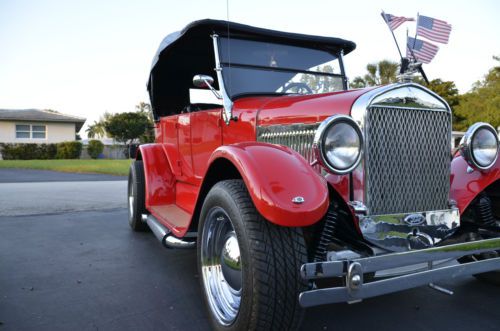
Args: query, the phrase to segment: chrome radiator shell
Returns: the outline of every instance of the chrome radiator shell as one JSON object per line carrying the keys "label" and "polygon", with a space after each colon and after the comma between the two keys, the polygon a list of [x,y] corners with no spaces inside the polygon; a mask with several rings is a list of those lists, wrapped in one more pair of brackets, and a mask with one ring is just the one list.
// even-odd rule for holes
{"label": "chrome radiator shell", "polygon": [[[417,84],[408,83],[390,85],[371,90],[356,100],[351,111],[352,116],[362,128],[365,140],[365,155],[362,165],[355,170],[354,192],[355,200],[365,207],[362,214],[357,214],[361,231],[365,239],[373,244],[390,251],[403,251],[421,246],[431,247],[456,231],[460,224],[460,217],[456,208],[449,198],[451,155],[451,110],[446,102],[433,92]],[[442,211],[442,217],[426,217],[437,211]],[[447,222],[447,218],[454,220]]]}
{"label": "chrome radiator shell", "polygon": [[356,169],[356,177],[361,178],[361,187],[354,187],[363,193],[354,197],[366,206],[368,215],[376,215],[419,212],[449,208],[449,184],[451,157],[451,110],[446,102],[433,92],[417,84],[407,83],[405,84],[394,84],[373,89],[357,99],[352,108],[351,114],[354,120],[361,126],[365,140],[365,155],[362,165]]}

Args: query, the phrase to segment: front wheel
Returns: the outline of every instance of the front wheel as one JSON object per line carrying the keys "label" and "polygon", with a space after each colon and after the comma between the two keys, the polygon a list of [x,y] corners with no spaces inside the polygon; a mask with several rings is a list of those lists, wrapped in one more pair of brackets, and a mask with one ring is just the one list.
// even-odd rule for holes
{"label": "front wheel", "polygon": [[204,296],[213,328],[217,330],[293,330],[299,327],[303,313],[298,301],[298,294],[306,289],[306,283],[300,278],[300,266],[307,261],[307,253],[301,229],[276,226],[262,218],[255,208],[242,180],[226,180],[216,184],[208,194],[202,208],[198,230],[198,264],[201,284],[204,290]]}

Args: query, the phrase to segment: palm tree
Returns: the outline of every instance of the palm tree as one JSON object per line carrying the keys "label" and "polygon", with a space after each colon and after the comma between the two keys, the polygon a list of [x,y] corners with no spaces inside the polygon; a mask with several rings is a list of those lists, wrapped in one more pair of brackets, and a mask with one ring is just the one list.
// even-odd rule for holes
{"label": "palm tree", "polygon": [[94,121],[94,123],[88,126],[86,130],[87,136],[92,139],[95,138],[103,138],[110,135],[106,132],[105,125],[107,121],[108,121],[111,116],[111,114],[107,112],[106,112],[100,117],[99,121]]}
{"label": "palm tree", "polygon": [[106,131],[103,122],[94,121],[94,123],[88,126],[86,130],[87,136],[92,139],[95,138],[102,138],[106,135]]}
{"label": "palm tree", "polygon": [[368,73],[361,77],[355,77],[351,83],[351,87],[356,88],[360,88],[368,86],[372,86],[383,85],[393,83],[397,81],[397,74],[399,67],[399,63],[386,60],[382,60],[381,62],[368,64],[366,68]]}

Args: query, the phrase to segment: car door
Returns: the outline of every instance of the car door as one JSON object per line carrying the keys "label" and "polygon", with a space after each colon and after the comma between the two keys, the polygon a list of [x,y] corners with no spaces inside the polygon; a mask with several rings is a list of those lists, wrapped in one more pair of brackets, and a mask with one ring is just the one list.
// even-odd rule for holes
{"label": "car door", "polygon": [[191,113],[191,146],[193,170],[194,175],[199,181],[203,178],[207,170],[209,159],[214,150],[222,144],[222,135],[221,116],[222,108],[215,108],[217,109],[203,110],[197,112]]}

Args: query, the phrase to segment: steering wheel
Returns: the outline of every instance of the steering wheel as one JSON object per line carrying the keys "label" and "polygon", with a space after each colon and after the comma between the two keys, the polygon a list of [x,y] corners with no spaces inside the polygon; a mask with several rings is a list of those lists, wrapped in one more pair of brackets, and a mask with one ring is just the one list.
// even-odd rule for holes
{"label": "steering wheel", "polygon": [[293,89],[296,91],[293,93],[304,94],[312,94],[313,92],[311,88],[306,84],[301,82],[292,82],[283,88],[283,93],[285,93],[290,90]]}

